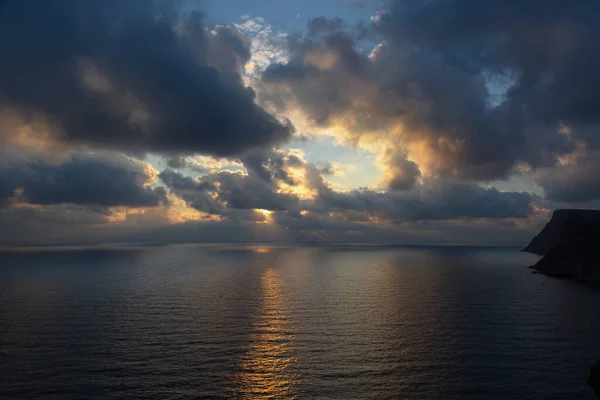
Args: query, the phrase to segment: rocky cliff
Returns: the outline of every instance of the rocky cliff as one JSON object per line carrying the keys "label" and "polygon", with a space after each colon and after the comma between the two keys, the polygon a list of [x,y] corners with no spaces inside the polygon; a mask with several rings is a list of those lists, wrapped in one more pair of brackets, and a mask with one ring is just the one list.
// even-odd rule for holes
{"label": "rocky cliff", "polygon": [[600,285],[600,210],[556,210],[553,215],[551,220],[544,228],[530,243],[524,250],[525,251],[544,256],[531,268],[549,276],[569,278]]}

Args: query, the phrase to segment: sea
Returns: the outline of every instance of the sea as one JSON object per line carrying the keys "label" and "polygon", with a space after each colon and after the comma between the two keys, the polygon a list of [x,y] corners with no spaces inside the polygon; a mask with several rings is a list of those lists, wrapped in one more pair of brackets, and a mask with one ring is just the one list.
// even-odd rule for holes
{"label": "sea", "polygon": [[517,248],[430,246],[307,245],[297,246],[185,244],[140,246],[134,245],[58,248],[4,249],[0,255],[0,399],[478,399],[594,399],[593,391],[586,383],[590,366],[600,359],[600,291],[578,283],[537,275],[527,268],[539,258]]}

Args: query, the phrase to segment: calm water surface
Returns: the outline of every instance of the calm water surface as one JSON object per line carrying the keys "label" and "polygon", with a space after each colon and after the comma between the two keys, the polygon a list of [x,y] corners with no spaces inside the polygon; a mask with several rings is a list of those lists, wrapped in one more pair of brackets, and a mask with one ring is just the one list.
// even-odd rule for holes
{"label": "calm water surface", "polygon": [[267,247],[187,246],[0,254],[0,399],[192,399],[196,398],[451,399],[593,399],[585,382],[590,364],[600,359],[600,292],[577,284],[534,275],[526,267],[537,259],[514,249],[434,248],[300,247]]}

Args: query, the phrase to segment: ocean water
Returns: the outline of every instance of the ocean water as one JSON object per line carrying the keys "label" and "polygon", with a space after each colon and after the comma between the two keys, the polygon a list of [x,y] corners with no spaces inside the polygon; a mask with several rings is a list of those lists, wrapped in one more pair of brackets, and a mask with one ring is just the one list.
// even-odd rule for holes
{"label": "ocean water", "polygon": [[106,248],[0,253],[0,399],[196,399],[207,398],[288,399],[594,399],[586,380],[590,364],[600,359],[600,291],[571,282],[534,275],[526,267],[538,258],[511,248],[327,246],[283,247],[178,245],[172,246]]}

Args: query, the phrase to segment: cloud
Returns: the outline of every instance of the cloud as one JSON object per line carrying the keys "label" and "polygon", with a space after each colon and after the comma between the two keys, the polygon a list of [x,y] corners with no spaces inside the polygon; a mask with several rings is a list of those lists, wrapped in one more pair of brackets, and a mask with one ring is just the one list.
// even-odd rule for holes
{"label": "cloud", "polygon": [[502,131],[504,123],[491,111],[485,109],[486,88],[484,84],[463,71],[441,63],[434,55],[418,50],[411,50],[404,53],[388,44],[382,44],[369,57],[361,53],[356,42],[349,34],[335,33],[319,39],[306,39],[296,44],[297,51],[288,64],[274,65],[268,68],[263,76],[264,86],[260,93],[261,100],[283,113],[292,113],[296,110],[301,110],[310,126],[327,131],[337,129],[348,143],[369,142],[410,153],[413,160],[429,174],[444,177],[476,179],[490,179],[506,176],[512,167],[512,160],[504,159],[513,151],[507,148],[505,153],[497,153],[498,141],[510,141],[512,133],[509,129]]}
{"label": "cloud", "polygon": [[265,23],[264,19],[260,17],[252,18],[247,15],[240,17],[245,22],[239,23],[233,23],[234,27],[251,40],[251,57],[245,67],[246,73],[250,76],[254,76],[262,71],[272,63],[285,62],[288,55],[286,45],[287,34],[273,29],[272,25]]}
{"label": "cloud", "polygon": [[210,191],[215,189],[211,182],[205,182],[196,180],[190,177],[185,176],[180,173],[168,169],[160,173],[159,177],[169,189],[184,200],[191,207],[206,213],[218,215],[222,214],[223,204],[212,196]]}
{"label": "cloud", "polygon": [[571,202],[576,203],[587,202],[600,199],[600,156],[596,153],[589,155],[587,154],[581,155],[573,159],[563,159],[562,165],[555,167],[540,168],[535,173],[533,177],[538,184],[544,189],[546,199],[558,202]]}
{"label": "cloud", "polygon": [[210,174],[196,179],[189,178],[171,170],[166,170],[160,173],[161,180],[166,184],[169,189],[186,201],[192,208],[211,214],[226,216],[231,216],[231,210],[251,210],[260,209],[274,211],[282,211],[292,207],[298,202],[298,198],[290,194],[277,192],[277,187],[271,182],[256,176],[244,175],[240,173],[222,172]]}
{"label": "cloud", "polygon": [[20,225],[26,221],[34,221],[37,223],[50,223],[62,225],[69,225],[86,226],[105,223],[109,221],[111,212],[108,208],[100,206],[81,205],[73,204],[55,204],[43,206],[39,206],[27,204],[19,204],[17,207],[0,209],[0,220],[7,225],[14,227]]}
{"label": "cloud", "polygon": [[413,187],[417,182],[421,174],[419,167],[416,163],[408,159],[406,152],[389,149],[380,154],[380,161],[385,171],[384,178],[384,182],[387,188],[392,191],[396,191],[407,190]]}
{"label": "cloud", "polygon": [[33,205],[47,205],[70,204],[109,207],[121,206],[136,207],[153,207],[167,203],[165,190],[161,187],[152,188],[148,186],[156,180],[156,173],[150,165],[118,154],[101,154],[81,153],[71,155],[65,160],[55,163],[36,158],[25,160],[8,161],[0,164],[0,198]]}
{"label": "cloud", "polygon": [[[0,50],[8,61],[0,69],[0,243],[115,240],[204,241],[228,240],[509,243],[526,242],[553,207],[596,204],[600,199],[600,124],[598,110],[600,51],[600,6],[597,1],[579,0],[572,2],[497,0],[482,2],[458,0],[450,6],[442,0],[392,2],[368,22],[351,25],[340,18],[317,17],[308,21],[305,35],[282,33],[259,17],[243,16],[239,25],[207,27],[203,15],[182,12],[176,1],[92,0],[71,1],[11,0],[0,11]],[[351,167],[322,159],[324,151],[304,152],[280,148],[294,133],[289,117],[304,136],[319,134],[335,136],[335,143],[368,150],[382,174],[372,186],[348,188],[326,181]],[[544,189],[545,198],[527,192],[499,191],[487,183],[517,175],[531,180]],[[161,173],[133,156],[160,161]]]}
{"label": "cloud", "polygon": [[442,243],[523,245],[542,228],[547,219],[532,218],[519,223],[512,221],[483,219],[463,221],[456,220],[412,222],[400,225],[370,224],[333,217],[307,214],[301,218],[292,217],[289,213],[274,213],[273,224],[257,224],[248,220],[243,221],[232,219],[192,221],[174,224],[146,225],[115,223],[90,225],[81,222],[69,224],[64,220],[54,221],[23,218],[23,214],[9,224],[0,209],[0,245],[131,243],[230,242],[260,242],[283,243],[314,242],[350,242],[383,244],[414,243]]}
{"label": "cloud", "polygon": [[329,19],[321,16],[309,20],[307,24],[307,28],[309,35],[316,36],[320,35],[329,34],[336,32],[342,31],[345,27],[345,23],[343,19],[338,17],[337,18]]}
{"label": "cloud", "polygon": [[[411,2],[395,3],[382,25],[395,39],[403,38],[430,48],[443,55],[446,60],[466,69],[476,71],[484,69],[518,71],[520,76],[514,91],[509,94],[510,100],[523,100],[535,116],[545,122],[553,123],[558,120],[566,123],[597,122],[599,116],[593,111],[598,105],[596,93],[600,80],[594,72],[600,65],[598,38],[600,34],[600,4],[591,0],[579,0],[571,2],[548,2],[541,0],[528,1],[527,5],[515,0],[504,1],[496,0],[476,4],[467,0],[461,0],[453,3],[451,11],[443,1],[436,0],[427,3]],[[549,40],[554,44],[548,47]]]}
{"label": "cloud", "polygon": [[263,209],[273,211],[283,211],[293,206],[298,200],[295,196],[288,194],[276,192],[271,184],[262,180],[240,174],[220,173],[209,178],[219,185],[218,196],[224,200],[228,207],[236,209]]}
{"label": "cloud", "polygon": [[303,161],[297,157],[282,150],[265,149],[263,150],[255,150],[244,155],[241,160],[247,171],[249,176],[255,176],[267,182],[280,181],[293,187],[296,183],[287,171],[288,167],[303,166]]}
{"label": "cloud", "polygon": [[184,168],[188,165],[188,163],[185,157],[186,156],[176,155],[170,155],[166,157],[165,156],[165,161],[168,167],[175,169],[179,169]]}
{"label": "cloud", "polygon": [[175,154],[164,157],[167,167],[174,169],[184,169],[186,168],[194,172],[201,174],[207,174],[211,169],[203,165],[193,158],[195,157],[191,157]]}
{"label": "cloud", "polygon": [[204,153],[222,156],[242,153],[251,148],[286,141],[293,129],[289,123],[279,121],[255,104],[253,90],[243,84],[239,72],[250,59],[250,45],[244,37],[228,27],[207,28],[200,14],[187,14],[178,17],[177,1],[93,0],[48,2],[37,0],[8,1],[0,13],[0,51],[7,61],[0,66],[0,103],[3,109],[13,110],[27,120],[35,119],[43,122],[53,139],[73,145],[82,145],[123,151]]}
{"label": "cloud", "polygon": [[[516,0],[483,2],[434,0],[389,2],[389,8],[374,18],[369,30],[380,45],[366,55],[364,38],[338,20],[317,19],[306,37],[296,36],[289,41],[290,58],[288,62],[271,65],[264,73],[258,92],[261,103],[278,112],[293,116],[298,125],[335,135],[350,144],[364,146],[383,154],[392,151],[397,162],[382,163],[389,188],[408,190],[417,175],[428,178],[470,181],[488,181],[507,178],[523,171],[559,167],[559,159],[575,151],[575,144],[583,141],[589,150],[600,146],[598,103],[600,56],[600,4],[594,1],[550,2],[535,0],[524,4]],[[570,139],[561,132],[566,125],[572,132]]]}
{"label": "cloud", "polygon": [[[278,215],[285,213],[291,217],[302,218],[305,211],[314,216],[327,217],[334,213],[344,220],[353,220],[376,224],[400,224],[413,221],[432,220],[448,220],[460,218],[527,218],[533,211],[532,204],[540,199],[536,196],[525,192],[501,192],[493,188],[483,188],[473,183],[448,180],[424,180],[418,184],[412,183],[410,190],[394,192],[376,191],[365,188],[348,191],[337,191],[325,180],[323,171],[312,164],[300,159],[293,159],[292,165],[288,162],[290,155],[282,151],[273,151],[254,155],[252,162],[244,161],[249,174],[225,172],[213,173],[195,179],[170,170],[163,171],[159,176],[169,189],[186,201],[190,206],[203,212],[228,217],[231,209],[240,210],[263,209],[273,211]],[[293,192],[282,191],[290,177],[288,172],[291,168],[302,169],[302,174],[295,173],[294,185],[304,188],[307,194],[301,198]],[[280,161],[273,163],[273,159]]]}
{"label": "cloud", "polygon": [[321,173],[326,176],[330,176],[341,175],[345,172],[343,167],[336,163],[335,165],[329,162],[327,162],[320,170]]}
{"label": "cloud", "polygon": [[[33,160],[25,162],[19,157],[20,173],[3,166],[10,176],[19,176],[22,188],[9,206],[0,210],[0,244],[79,243],[150,241],[174,242],[181,241],[312,241],[388,243],[409,242],[458,242],[481,243],[480,239],[493,243],[491,231],[497,232],[496,243],[511,243],[533,232],[538,198],[528,193],[502,192],[465,182],[421,180],[407,191],[391,192],[362,189],[337,192],[325,179],[321,170],[292,151],[274,149],[256,156],[261,167],[269,173],[261,176],[251,169],[245,172],[221,171],[194,178],[168,169],[158,174],[145,163],[118,155],[94,154],[77,154],[57,162]],[[282,174],[275,173],[280,169],[293,178],[295,186],[287,185]],[[150,189],[162,180],[167,189]],[[33,163],[37,174],[25,173]],[[51,181],[54,192],[49,195],[45,191]],[[300,188],[306,190],[301,197],[292,191]],[[80,194],[78,189],[81,185],[89,194]],[[5,174],[0,174],[0,182],[5,183]]]}
{"label": "cloud", "polygon": [[533,211],[532,204],[540,198],[526,192],[501,192],[494,188],[483,188],[476,184],[463,182],[443,180],[428,180],[406,192],[379,192],[367,189],[357,189],[346,192],[335,191],[324,181],[319,170],[310,165],[307,171],[308,179],[317,192],[317,196],[307,208],[318,213],[338,212],[342,214],[356,212],[361,213],[377,222],[390,223],[402,223],[414,221],[437,220],[450,220],[460,218],[527,218]]}

